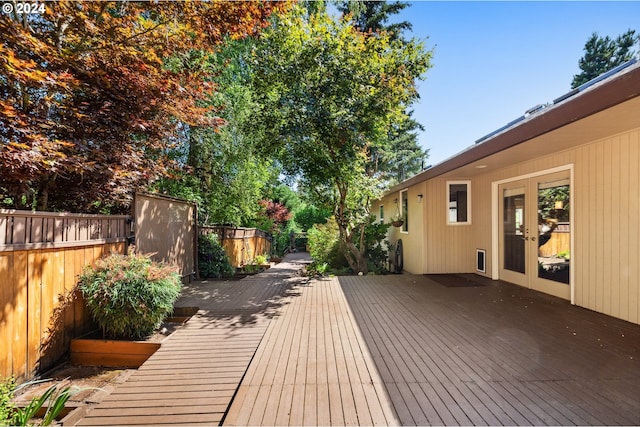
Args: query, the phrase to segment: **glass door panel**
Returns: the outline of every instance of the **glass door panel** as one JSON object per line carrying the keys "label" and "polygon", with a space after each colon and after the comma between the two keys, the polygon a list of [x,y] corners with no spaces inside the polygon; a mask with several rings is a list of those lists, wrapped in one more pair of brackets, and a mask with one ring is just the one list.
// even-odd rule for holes
{"label": "glass door panel", "polygon": [[499,185],[499,250],[499,277],[503,280],[566,299],[571,298],[570,275],[571,254],[570,191],[570,171],[563,171],[509,182]]}
{"label": "glass door panel", "polygon": [[520,180],[499,185],[499,193],[500,197],[499,204],[499,277],[503,280],[523,286],[528,287],[528,275],[531,269],[527,263],[529,251],[526,244],[528,239],[528,220],[527,216],[530,209],[527,205],[529,197],[527,196],[528,180]]}
{"label": "glass door panel", "polygon": [[525,226],[524,222],[525,216],[525,187],[521,187],[513,189],[503,189],[503,231],[504,263],[503,268],[509,270],[525,274],[526,269],[525,264]]}
{"label": "glass door panel", "polygon": [[539,278],[569,284],[570,270],[570,231],[571,227],[569,214],[570,206],[570,187],[569,178],[550,181],[539,181],[537,187],[538,235],[537,261],[538,265],[537,274]]}

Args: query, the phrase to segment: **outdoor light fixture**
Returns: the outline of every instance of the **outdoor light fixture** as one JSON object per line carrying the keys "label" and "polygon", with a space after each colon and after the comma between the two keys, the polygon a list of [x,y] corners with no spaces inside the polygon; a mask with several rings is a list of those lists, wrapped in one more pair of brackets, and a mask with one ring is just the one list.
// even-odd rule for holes
{"label": "outdoor light fixture", "polygon": [[417,197],[418,197],[418,201],[420,204],[423,198],[423,195],[422,194],[418,194]]}

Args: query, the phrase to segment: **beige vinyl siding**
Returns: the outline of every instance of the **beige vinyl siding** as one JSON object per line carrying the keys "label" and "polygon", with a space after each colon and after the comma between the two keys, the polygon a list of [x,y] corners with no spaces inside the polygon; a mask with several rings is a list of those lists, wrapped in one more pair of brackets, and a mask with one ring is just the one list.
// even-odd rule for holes
{"label": "beige vinyl siding", "polygon": [[[422,274],[424,269],[424,255],[425,247],[423,243],[425,235],[424,220],[425,216],[424,211],[424,207],[427,203],[428,198],[425,188],[425,183],[420,183],[407,189],[408,203],[408,232],[401,232],[402,228],[398,228],[390,226],[388,234],[388,240],[394,249],[398,238],[403,240],[404,271],[414,274]],[[380,202],[375,202],[375,206],[383,205],[385,214],[385,223],[390,223],[392,218],[396,216],[397,212],[401,212],[401,191],[389,195]],[[418,201],[418,193],[423,195],[422,201]],[[394,202],[397,198],[397,209]]]}
{"label": "beige vinyl siding", "polygon": [[[572,204],[574,211],[574,228],[575,304],[635,323],[640,323],[640,183],[640,128],[525,162],[507,166],[501,169],[472,177],[456,175],[455,171],[426,182],[424,205],[424,273],[458,273],[475,272],[475,249],[486,249],[487,276],[491,277],[492,253],[492,203],[491,186],[493,182],[565,166],[573,165],[574,173]],[[446,225],[446,181],[471,179],[472,225]],[[418,250],[411,240],[403,239],[405,243],[405,254]]]}
{"label": "beige vinyl siding", "polygon": [[[424,229],[424,208],[427,198],[425,195],[425,184],[421,183],[408,188],[408,232],[400,232],[401,228],[394,228],[395,237],[392,242],[402,239],[403,243],[404,271],[414,274],[422,274],[424,268],[423,261],[424,246],[423,242],[425,234]],[[423,200],[418,202],[418,194],[423,194]],[[401,199],[400,193],[398,193],[398,202],[400,203]]]}
{"label": "beige vinyl siding", "polygon": [[[471,183],[471,224],[465,224],[447,225],[448,203],[448,196],[447,179],[434,179],[427,182],[426,192],[429,196],[425,202],[425,227],[427,231],[424,241],[426,247],[424,273],[455,273],[475,271],[475,247],[473,256],[468,249],[472,246],[473,236],[473,227],[476,212],[475,207],[474,183]],[[465,180],[465,177],[455,177],[455,179]]]}
{"label": "beige vinyl siding", "polygon": [[638,171],[640,164],[640,129],[632,131],[596,142],[576,149],[575,185],[576,215],[576,304],[591,309],[636,323],[640,323],[640,249],[638,243],[640,236],[638,224],[640,220],[640,183]]}

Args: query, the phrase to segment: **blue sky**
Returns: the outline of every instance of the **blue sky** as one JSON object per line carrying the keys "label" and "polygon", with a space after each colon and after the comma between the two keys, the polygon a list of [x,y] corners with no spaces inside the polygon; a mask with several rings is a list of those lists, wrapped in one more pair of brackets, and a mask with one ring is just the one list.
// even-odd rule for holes
{"label": "blue sky", "polygon": [[420,143],[430,154],[427,164],[434,165],[472,145],[477,140],[520,116],[531,107],[548,102],[569,91],[573,75],[579,72],[578,61],[583,55],[584,44],[593,32],[614,38],[630,29],[640,30],[640,2],[596,2],[570,1],[504,2],[415,1],[392,21],[407,20],[413,24],[413,36],[425,41],[427,48],[434,48],[433,67],[426,73],[426,80],[419,82],[420,101],[415,106],[414,117],[426,127],[419,137]]}

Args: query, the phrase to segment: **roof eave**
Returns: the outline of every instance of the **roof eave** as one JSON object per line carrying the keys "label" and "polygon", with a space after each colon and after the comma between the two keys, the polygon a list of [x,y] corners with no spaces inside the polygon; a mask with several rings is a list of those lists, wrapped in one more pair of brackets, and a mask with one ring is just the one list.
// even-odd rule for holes
{"label": "roof eave", "polygon": [[557,104],[527,120],[520,123],[478,144],[474,145],[442,162],[389,189],[386,195],[439,176],[522,143],[539,136],[624,102],[640,95],[640,62],[633,67],[602,82]]}

